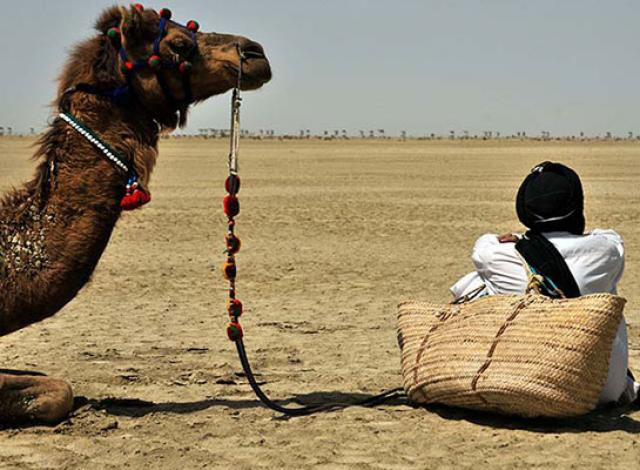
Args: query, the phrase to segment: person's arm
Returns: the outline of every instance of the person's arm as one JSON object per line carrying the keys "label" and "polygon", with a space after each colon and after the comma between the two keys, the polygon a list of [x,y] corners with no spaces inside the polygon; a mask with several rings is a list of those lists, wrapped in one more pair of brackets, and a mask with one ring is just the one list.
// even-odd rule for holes
{"label": "person's arm", "polygon": [[473,271],[464,276],[457,281],[454,285],[450,287],[450,291],[455,299],[463,297],[470,294],[484,286],[484,282],[480,277],[477,272]]}
{"label": "person's arm", "polygon": [[523,264],[515,249],[514,244],[509,242],[501,242],[496,234],[486,234],[478,239],[473,250],[472,259],[479,275],[486,285],[490,295],[501,294],[520,294],[526,290],[527,282],[527,275]]}
{"label": "person's arm", "polygon": [[598,241],[602,252],[607,254],[606,258],[606,262],[602,264],[603,275],[608,274],[611,278],[611,292],[617,294],[617,286],[623,274],[625,265],[625,251],[624,242],[621,236],[613,230],[594,229],[589,235]]}

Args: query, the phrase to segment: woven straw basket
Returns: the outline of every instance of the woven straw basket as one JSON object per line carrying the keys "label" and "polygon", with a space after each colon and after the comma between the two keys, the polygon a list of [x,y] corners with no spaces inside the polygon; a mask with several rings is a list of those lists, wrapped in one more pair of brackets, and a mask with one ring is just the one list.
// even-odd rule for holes
{"label": "woven straw basket", "polygon": [[443,305],[423,302],[405,302],[398,307],[398,339],[402,355],[402,368],[404,387],[410,399],[421,404],[436,403],[530,417],[540,416],[564,417],[581,415],[594,409],[607,378],[608,364],[613,342],[626,300],[610,294],[595,294],[572,299],[551,299],[535,293],[519,296],[492,296],[468,303]]}

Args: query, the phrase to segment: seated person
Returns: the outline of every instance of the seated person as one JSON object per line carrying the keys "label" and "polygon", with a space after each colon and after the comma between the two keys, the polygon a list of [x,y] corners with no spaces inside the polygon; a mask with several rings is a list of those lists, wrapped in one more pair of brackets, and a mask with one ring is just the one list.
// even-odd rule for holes
{"label": "seated person", "polygon": [[[597,229],[584,233],[585,226],[583,192],[579,177],[572,169],[558,163],[544,162],[534,168],[521,185],[517,195],[516,208],[519,220],[531,231],[527,233],[527,240],[536,238],[551,249],[547,251],[550,261],[555,256],[561,256],[555,282],[576,293],[567,297],[597,293],[617,294],[617,285],[624,270],[624,246],[622,238],[615,231]],[[515,245],[524,236],[515,234],[502,235],[486,234],[478,239],[473,250],[472,259],[476,270],[460,279],[451,289],[454,297],[478,298],[485,295],[508,294],[523,294],[527,289],[529,276],[522,252],[522,243]],[[626,323],[624,317],[619,326],[611,354],[607,381],[599,398],[599,404],[614,403],[628,403],[637,399],[640,384],[636,383],[628,369],[628,352]]]}

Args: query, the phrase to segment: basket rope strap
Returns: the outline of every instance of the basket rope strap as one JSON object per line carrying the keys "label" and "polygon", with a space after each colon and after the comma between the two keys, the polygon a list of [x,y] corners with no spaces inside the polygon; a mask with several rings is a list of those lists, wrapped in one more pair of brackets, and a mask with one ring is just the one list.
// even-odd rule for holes
{"label": "basket rope strap", "polygon": [[482,376],[488,369],[492,362],[494,353],[501,338],[507,329],[521,312],[531,303],[530,299],[524,298],[516,306],[514,310],[501,326],[495,336],[490,347],[485,361],[481,367],[479,368],[471,382],[471,388],[483,402],[488,405],[489,404],[482,394],[476,391],[478,382]]}

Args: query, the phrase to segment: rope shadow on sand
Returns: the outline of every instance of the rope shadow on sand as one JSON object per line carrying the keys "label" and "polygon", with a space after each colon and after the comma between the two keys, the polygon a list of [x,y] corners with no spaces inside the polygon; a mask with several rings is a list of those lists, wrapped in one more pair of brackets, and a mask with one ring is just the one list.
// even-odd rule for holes
{"label": "rope shadow on sand", "polygon": [[640,434],[640,422],[626,414],[640,411],[640,405],[633,404],[622,407],[614,407],[597,410],[581,417],[557,419],[547,418],[524,418],[494,414],[487,412],[459,409],[438,405],[416,406],[418,408],[423,408],[435,413],[443,418],[453,420],[464,420],[476,424],[489,427],[512,430],[523,430],[545,434],[558,434],[592,432],[606,432],[621,431],[633,434]]}
{"label": "rope shadow on sand", "polygon": [[[141,417],[154,413],[188,414],[215,407],[237,410],[265,408],[257,399],[243,400],[215,399],[209,399],[191,402],[171,402],[159,403],[133,398],[123,398],[111,397],[100,399],[91,399],[79,396],[74,399],[74,415],[88,409],[106,411],[109,415],[130,417],[134,418]],[[329,402],[343,404],[349,406],[358,406],[355,402],[375,396],[359,393],[324,392],[316,392],[307,394],[296,395],[290,398],[277,401],[284,405],[294,404],[303,405],[317,404]],[[384,403],[395,406],[407,404],[406,399],[399,397],[394,397]],[[289,419],[289,417],[277,415],[278,419]]]}

